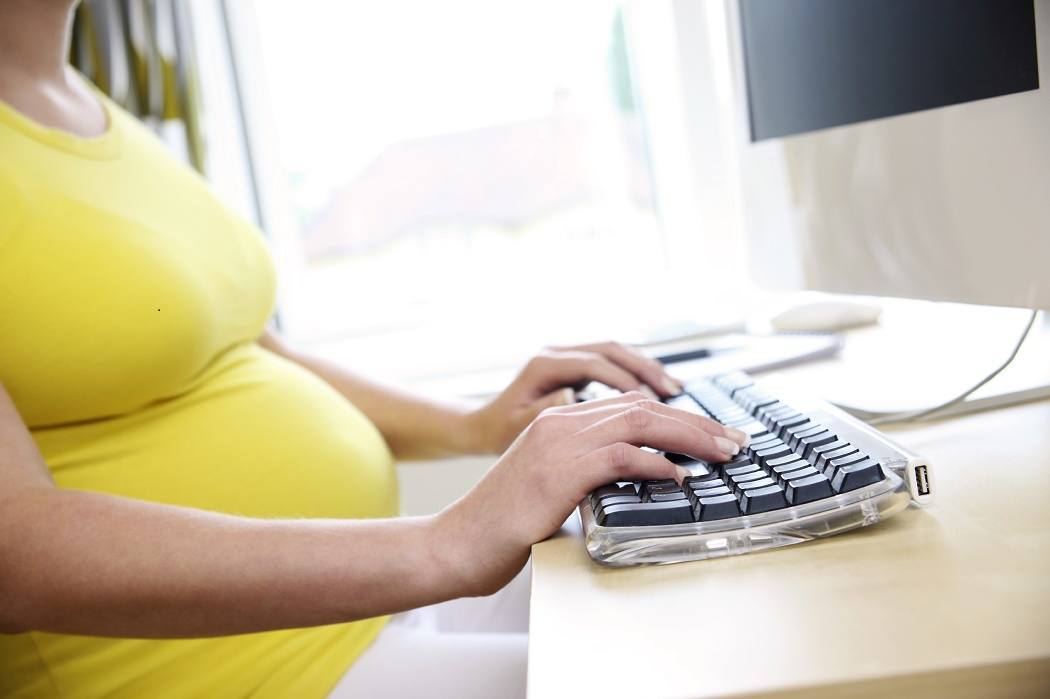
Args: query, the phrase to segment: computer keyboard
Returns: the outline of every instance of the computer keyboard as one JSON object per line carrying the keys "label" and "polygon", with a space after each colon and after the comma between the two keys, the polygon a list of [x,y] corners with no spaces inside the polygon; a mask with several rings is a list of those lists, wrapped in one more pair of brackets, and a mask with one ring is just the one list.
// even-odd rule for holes
{"label": "computer keyboard", "polygon": [[732,372],[694,382],[681,394],[664,402],[674,407],[703,415],[750,434],[751,443],[728,463],[711,464],[678,454],[664,454],[693,474],[680,485],[674,480],[611,483],[595,490],[579,505],[589,554],[597,561],[611,565],[678,562],[745,553],[798,543],[873,524],[904,509],[911,500],[924,505],[932,499],[932,471],[928,462],[892,442],[882,433],[821,400],[786,389],[764,387],[742,372]]}

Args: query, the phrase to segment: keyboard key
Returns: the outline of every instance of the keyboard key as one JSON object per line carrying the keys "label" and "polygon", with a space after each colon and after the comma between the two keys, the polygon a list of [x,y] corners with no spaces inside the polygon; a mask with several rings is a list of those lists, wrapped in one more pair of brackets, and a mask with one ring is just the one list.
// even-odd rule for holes
{"label": "keyboard key", "polygon": [[717,474],[707,474],[705,475],[691,476],[684,479],[683,482],[683,487],[686,489],[694,489],[698,487],[707,487],[707,484],[714,485],[719,485],[724,484]]}
{"label": "keyboard key", "polygon": [[754,385],[752,379],[745,373],[741,371],[733,371],[713,377],[712,381],[720,388],[729,392]]}
{"label": "keyboard key", "polygon": [[775,445],[783,442],[777,436],[767,433],[759,437],[753,438],[750,443],[748,449],[751,450]]}
{"label": "keyboard key", "polygon": [[596,503],[596,507],[605,507],[613,505],[636,503],[641,503],[642,501],[641,497],[635,493],[630,495],[611,496],[601,499]]}
{"label": "keyboard key", "polygon": [[781,401],[774,405],[760,408],[759,412],[770,415],[777,414],[783,414],[789,412],[799,412],[785,402]]}
{"label": "keyboard key", "polygon": [[774,421],[778,429],[773,431],[783,434],[785,430],[799,426],[809,422],[810,421],[809,417],[799,413],[794,414],[794,415],[780,419]]}
{"label": "keyboard key", "polygon": [[656,501],[658,495],[670,495],[679,494],[684,498],[684,491],[675,483],[671,485],[653,485],[645,482],[639,492],[642,502]]}
{"label": "keyboard key", "polygon": [[747,491],[758,489],[762,489],[776,484],[774,480],[768,476],[764,475],[761,478],[752,480],[747,482],[735,483],[734,482],[733,487],[737,494],[742,496]]}
{"label": "keyboard key", "polygon": [[612,527],[627,526],[646,526],[690,523],[694,521],[691,504],[685,499],[668,502],[657,502],[616,505],[602,508],[598,516],[598,523],[602,526]]}
{"label": "keyboard key", "polygon": [[787,505],[784,493],[776,484],[764,488],[750,489],[746,490],[742,493],[740,503],[741,511],[745,514],[756,514],[782,508]]}
{"label": "keyboard key", "polygon": [[724,483],[710,487],[697,489],[691,492],[697,497],[710,497],[727,494],[731,492],[730,487]]}
{"label": "keyboard key", "polygon": [[836,475],[841,468],[863,460],[868,457],[859,451],[845,456],[831,459],[826,463],[823,473],[830,479],[834,481]]}
{"label": "keyboard key", "polygon": [[769,427],[772,431],[776,432],[781,426],[781,422],[790,422],[806,418],[801,413],[791,408],[786,408],[785,410],[766,414],[760,417],[760,421]]}
{"label": "keyboard key", "polygon": [[779,467],[796,462],[802,461],[801,457],[792,452],[788,451],[785,455],[774,458],[765,459],[763,462],[764,467],[770,470],[775,470]]}
{"label": "keyboard key", "polygon": [[753,463],[747,463],[749,464],[734,467],[726,468],[724,474],[727,479],[731,479],[736,476],[754,472],[761,472],[761,471],[758,465]]}
{"label": "keyboard key", "polygon": [[819,472],[805,461],[798,461],[800,468],[783,472],[775,473],[775,478],[780,485],[786,487],[788,481],[813,475],[819,474]]}
{"label": "keyboard key", "polygon": [[810,433],[814,427],[819,427],[810,421],[805,423],[783,428],[780,433],[781,438],[793,449],[797,443],[800,434]]}
{"label": "keyboard key", "polygon": [[805,457],[812,464],[816,466],[816,460],[821,454],[839,449],[844,447],[851,446],[849,442],[841,439],[834,440],[835,441],[825,444],[814,446],[810,451],[809,455]]}
{"label": "keyboard key", "polygon": [[751,472],[731,476],[731,482],[737,485],[741,485],[749,482],[768,477],[765,471],[757,469]]}
{"label": "keyboard key", "polygon": [[817,472],[813,468],[814,474],[807,477],[789,481],[785,489],[785,496],[789,504],[798,505],[829,497],[834,494],[832,485],[824,475]]}
{"label": "keyboard key", "polygon": [[778,478],[810,466],[807,462],[796,456],[794,461],[787,461],[776,466],[770,469],[773,478]]}
{"label": "keyboard key", "polygon": [[833,488],[839,493],[848,492],[881,481],[884,477],[879,463],[869,458],[844,466],[837,470],[832,481]]}
{"label": "keyboard key", "polygon": [[633,496],[637,494],[633,484],[622,485],[614,484],[610,484],[598,488],[594,490],[591,497],[592,501],[596,503],[605,498],[612,497],[629,495]]}
{"label": "keyboard key", "polygon": [[836,450],[824,451],[818,456],[814,465],[816,468],[826,474],[828,462],[831,460],[859,452],[858,449],[851,444]]}
{"label": "keyboard key", "polygon": [[787,445],[782,442],[777,445],[761,449],[755,451],[754,458],[762,465],[768,467],[771,460],[782,459],[790,456],[794,456]]}
{"label": "keyboard key", "polygon": [[669,501],[682,500],[686,499],[685,491],[679,490],[678,491],[660,492],[654,492],[649,495],[647,501],[652,502],[665,502]]}
{"label": "keyboard key", "polygon": [[797,432],[793,432],[791,439],[787,442],[793,450],[797,450],[803,438],[827,433],[831,436],[826,427],[822,425],[815,425],[809,429]]}
{"label": "keyboard key", "polygon": [[709,521],[734,517],[740,515],[740,509],[736,498],[730,494],[712,497],[702,498],[697,501],[694,511],[697,521]]}
{"label": "keyboard key", "polygon": [[808,460],[810,454],[813,453],[814,448],[820,446],[828,444],[832,444],[838,441],[837,436],[828,430],[820,433],[802,438],[795,450]]}
{"label": "keyboard key", "polygon": [[742,431],[749,435],[754,440],[769,435],[769,431],[767,427],[758,421],[752,419],[747,422],[739,424],[735,426],[738,430]]}

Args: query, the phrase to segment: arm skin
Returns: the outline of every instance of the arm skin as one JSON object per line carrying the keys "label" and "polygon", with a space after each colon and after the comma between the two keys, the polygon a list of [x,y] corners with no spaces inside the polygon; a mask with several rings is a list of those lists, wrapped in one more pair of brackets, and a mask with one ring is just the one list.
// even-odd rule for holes
{"label": "arm skin", "polygon": [[643,444],[704,459],[721,460],[727,455],[716,446],[717,423],[629,393],[615,399],[546,410],[527,428],[474,489],[440,513],[429,517],[358,521],[251,519],[55,487],[31,435],[0,385],[0,632],[15,633],[31,630],[88,635],[153,638],[201,637],[343,622],[417,607],[461,596],[491,594],[508,581],[527,560],[531,544],[553,534],[591,488],[614,480],[680,478],[687,474],[662,456],[639,449]]}
{"label": "arm skin", "polygon": [[[573,390],[592,381],[599,381],[624,392],[641,390],[665,397],[681,392],[681,385],[667,374],[661,364],[630,347],[613,342],[548,349],[530,360],[508,387],[483,405],[457,405],[433,401],[369,381],[340,366],[292,348],[269,329],[258,340],[260,345],[302,366],[324,380],[368,416],[382,434],[396,457],[402,459],[439,457],[468,453],[501,453],[545,409],[571,404],[575,400]],[[710,425],[728,455],[747,437],[737,430]]]}
{"label": "arm skin", "polygon": [[0,632],[17,632],[31,629],[80,634],[158,638],[210,636],[333,623],[385,614],[472,594],[471,583],[458,563],[462,547],[448,537],[440,516],[360,521],[250,519],[55,487],[33,440],[0,385]]}

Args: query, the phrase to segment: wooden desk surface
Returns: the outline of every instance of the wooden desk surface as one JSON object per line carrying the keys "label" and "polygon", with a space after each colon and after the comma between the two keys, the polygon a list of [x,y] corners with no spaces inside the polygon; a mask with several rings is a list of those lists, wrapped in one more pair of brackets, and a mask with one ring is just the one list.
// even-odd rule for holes
{"label": "wooden desk surface", "polygon": [[534,547],[528,681],[530,698],[564,697],[851,696],[1050,696],[1050,402],[1045,401],[891,432],[896,440],[929,458],[936,469],[937,502],[929,508],[911,508],[875,526],[825,540],[753,554],[683,564],[616,569],[594,565],[585,552],[575,515],[559,535]]}

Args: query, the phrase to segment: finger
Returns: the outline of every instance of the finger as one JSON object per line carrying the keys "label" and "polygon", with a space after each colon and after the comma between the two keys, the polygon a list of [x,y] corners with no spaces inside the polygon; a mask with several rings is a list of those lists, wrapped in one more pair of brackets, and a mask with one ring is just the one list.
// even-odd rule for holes
{"label": "finger", "polygon": [[728,438],[744,449],[750,442],[750,435],[738,429],[726,426],[710,418],[688,410],[682,410],[653,400],[642,392],[638,391],[598,400],[586,401],[558,408],[558,411],[573,414],[585,414],[592,423],[611,414],[610,410],[601,409],[621,409],[628,403],[640,405],[696,426],[713,435]]}
{"label": "finger", "polygon": [[591,399],[583,401],[578,401],[555,408],[558,412],[569,413],[580,413],[594,410],[599,408],[643,401],[650,398],[640,391],[630,391],[625,393],[619,393],[615,395],[599,399]]}
{"label": "finger", "polygon": [[645,355],[637,349],[617,342],[605,342],[589,345],[583,345],[573,349],[600,354],[612,362],[629,371],[641,381],[656,391],[659,395],[667,397],[679,394],[682,390],[680,383],[667,374],[661,363]]}
{"label": "finger", "polygon": [[[714,420],[690,411],[680,409],[655,401],[643,398],[639,400],[632,401],[631,404],[683,422],[700,429],[714,436],[729,438],[743,448],[742,441],[747,438],[746,433],[725,426]],[[624,410],[627,403],[612,403],[608,405],[597,407],[585,414],[593,422]]]}
{"label": "finger", "polygon": [[540,392],[545,393],[557,387],[572,386],[579,386],[591,381],[597,381],[624,392],[637,390],[641,383],[632,373],[610,361],[600,354],[584,352],[557,352],[539,358],[530,365],[531,378]]}
{"label": "finger", "polygon": [[571,388],[562,388],[550,393],[528,406],[527,418],[524,423],[530,422],[538,415],[545,410],[552,409],[557,409],[561,411],[570,408],[575,407],[575,391]]}
{"label": "finger", "polygon": [[578,458],[575,473],[584,480],[582,491],[587,492],[611,482],[626,480],[659,480],[672,478],[679,482],[690,475],[688,470],[674,464],[659,454],[646,451],[625,442],[617,442],[590,452]]}
{"label": "finger", "polygon": [[739,445],[723,436],[713,435],[694,424],[640,405],[630,405],[618,410],[613,409],[610,414],[577,431],[574,440],[580,452],[592,451],[617,442],[624,442],[687,455],[698,459],[718,462],[727,460],[741,451]]}

